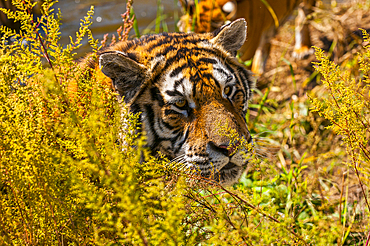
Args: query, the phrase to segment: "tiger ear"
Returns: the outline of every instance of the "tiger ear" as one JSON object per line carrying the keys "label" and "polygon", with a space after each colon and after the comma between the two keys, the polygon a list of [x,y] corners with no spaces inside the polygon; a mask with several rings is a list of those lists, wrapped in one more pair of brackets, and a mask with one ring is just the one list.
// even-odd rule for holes
{"label": "tiger ear", "polygon": [[121,100],[123,96],[125,103],[129,103],[133,101],[136,96],[145,83],[146,75],[146,70],[145,66],[138,63],[132,59],[128,57],[125,53],[118,51],[109,51],[101,54],[99,58],[99,66],[102,72],[108,77],[112,80],[112,84],[119,94],[119,100]]}
{"label": "tiger ear", "polygon": [[229,52],[233,55],[236,56],[237,51],[239,50],[244,43],[246,39],[246,35],[247,31],[246,21],[243,19],[238,19],[228,24],[223,26],[219,29],[214,32],[214,36],[216,36],[210,41],[214,44],[222,46],[225,50]]}

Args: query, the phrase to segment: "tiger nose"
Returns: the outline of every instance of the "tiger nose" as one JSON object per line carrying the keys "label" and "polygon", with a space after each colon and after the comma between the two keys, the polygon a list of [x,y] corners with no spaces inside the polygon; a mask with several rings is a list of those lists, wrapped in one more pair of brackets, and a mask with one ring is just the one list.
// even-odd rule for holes
{"label": "tiger nose", "polygon": [[237,142],[232,145],[228,145],[220,144],[222,145],[217,145],[213,142],[210,142],[211,147],[219,152],[220,152],[226,156],[231,157],[237,148],[240,144],[240,142]]}

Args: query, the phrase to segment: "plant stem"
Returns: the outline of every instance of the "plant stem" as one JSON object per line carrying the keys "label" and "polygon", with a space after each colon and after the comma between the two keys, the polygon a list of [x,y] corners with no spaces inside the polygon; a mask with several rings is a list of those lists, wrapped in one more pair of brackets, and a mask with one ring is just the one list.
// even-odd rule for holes
{"label": "plant stem", "polygon": [[[248,202],[240,197],[238,195],[227,190],[223,187],[220,184],[219,187],[220,188],[226,192],[230,195],[236,198],[241,201],[246,205],[251,208],[255,210],[259,213],[263,215],[273,221],[277,223],[281,223],[280,221],[273,217],[265,213],[258,208]],[[294,232],[293,230],[286,228],[292,234],[306,245],[308,245],[306,241],[299,235]]]}

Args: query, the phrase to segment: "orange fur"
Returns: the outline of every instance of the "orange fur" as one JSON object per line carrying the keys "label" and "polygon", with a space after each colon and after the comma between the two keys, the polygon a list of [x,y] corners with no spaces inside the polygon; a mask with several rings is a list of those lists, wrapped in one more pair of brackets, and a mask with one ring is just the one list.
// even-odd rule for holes
{"label": "orange fur", "polygon": [[194,34],[174,33],[167,33],[144,36],[139,39],[121,42],[109,48],[100,54],[98,59],[86,59],[84,64],[93,69],[100,69],[107,76],[118,95],[118,100],[123,100],[132,113],[139,113],[141,131],[146,133],[148,147],[154,154],[158,151],[170,158],[183,163],[184,166],[197,171],[204,177],[211,178],[222,183],[234,183],[240,176],[247,161],[240,151],[229,151],[237,149],[238,144],[233,143],[229,138],[218,133],[220,126],[228,127],[236,132],[237,136],[250,143],[251,137],[246,125],[245,112],[254,82],[250,73],[235,58],[236,51],[243,45],[246,35],[245,20],[239,19],[215,33]]}
{"label": "orange fur", "polygon": [[[254,57],[252,68],[252,72],[259,74],[263,73],[265,64],[270,48],[270,39],[276,34],[277,30],[275,21],[271,13],[261,0],[200,0],[198,6],[199,11],[197,12],[194,3],[187,0],[180,0],[187,14],[181,17],[179,24],[180,30],[186,32],[190,31],[193,25],[192,20],[195,18],[194,32],[205,32],[212,31],[224,24],[227,21],[232,21],[239,18],[244,18],[247,22],[247,40],[240,50],[240,58],[244,61],[250,60]],[[296,45],[294,56],[301,58],[309,53],[311,44],[309,32],[305,18],[310,12],[311,7],[316,2],[313,0],[305,0],[300,11],[301,15],[297,19],[296,27],[300,30],[296,35],[300,43]],[[303,0],[267,0],[278,20],[280,26],[286,21],[287,17],[291,15],[293,11]],[[223,8],[226,4],[233,5],[234,9],[230,12],[226,12]]]}

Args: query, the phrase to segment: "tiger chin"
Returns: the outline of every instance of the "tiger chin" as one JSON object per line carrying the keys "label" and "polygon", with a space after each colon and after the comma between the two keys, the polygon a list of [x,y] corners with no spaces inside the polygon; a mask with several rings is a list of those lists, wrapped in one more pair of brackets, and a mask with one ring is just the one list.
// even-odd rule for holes
{"label": "tiger chin", "polygon": [[241,65],[235,57],[238,49],[244,44],[246,37],[246,23],[244,19],[239,19],[211,33],[200,34],[180,33],[164,33],[144,36],[139,39],[121,42],[103,52],[99,56],[99,66],[103,74],[110,78],[113,88],[118,94],[118,99],[123,100],[132,113],[140,113],[139,120],[141,124],[141,131],[145,132],[148,148],[154,153],[160,152],[172,160],[181,163],[188,169],[194,170],[202,177],[227,185],[237,182],[244,170],[248,160],[243,153],[248,150],[238,148],[238,144],[232,144],[229,138],[219,133],[218,128],[225,125],[245,141],[251,143],[252,138],[247,128],[245,114],[252,95],[251,90],[255,83],[252,74]]}

